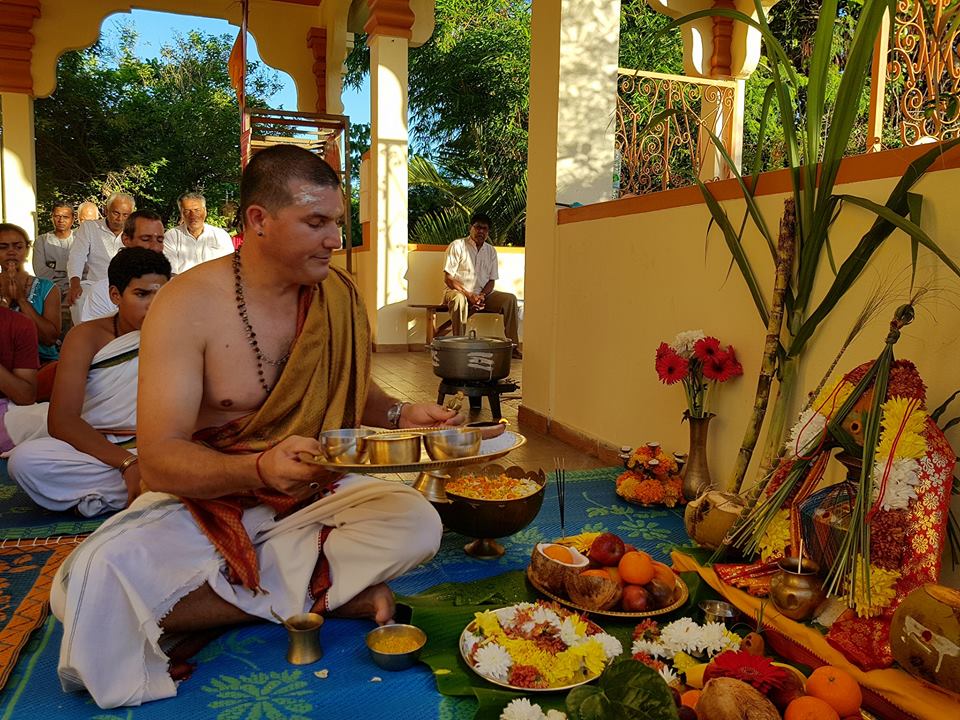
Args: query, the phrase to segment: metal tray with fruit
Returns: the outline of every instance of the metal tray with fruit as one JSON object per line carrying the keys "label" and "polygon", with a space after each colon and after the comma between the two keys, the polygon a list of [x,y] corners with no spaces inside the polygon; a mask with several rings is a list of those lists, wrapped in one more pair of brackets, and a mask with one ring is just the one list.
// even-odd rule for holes
{"label": "metal tray with fruit", "polygon": [[654,561],[645,552],[628,549],[614,534],[605,533],[594,539],[586,554],[576,548],[574,542],[540,543],[532,551],[526,575],[535,589],[556,602],[581,611],[610,617],[641,618],[666,614],[682,606],[688,600],[689,592],[683,580],[666,565]]}

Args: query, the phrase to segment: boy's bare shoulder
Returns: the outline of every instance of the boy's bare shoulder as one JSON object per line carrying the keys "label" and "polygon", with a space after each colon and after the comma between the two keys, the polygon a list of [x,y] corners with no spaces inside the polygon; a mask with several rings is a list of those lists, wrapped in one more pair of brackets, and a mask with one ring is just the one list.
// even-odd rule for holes
{"label": "boy's bare shoulder", "polygon": [[[217,304],[225,298],[232,298],[233,280],[231,260],[229,256],[197,265],[184,273],[177,275],[165,284],[155,301],[163,307],[175,306],[180,308],[194,306],[195,311],[202,307],[209,307],[213,304]],[[204,303],[198,307],[196,303]]]}

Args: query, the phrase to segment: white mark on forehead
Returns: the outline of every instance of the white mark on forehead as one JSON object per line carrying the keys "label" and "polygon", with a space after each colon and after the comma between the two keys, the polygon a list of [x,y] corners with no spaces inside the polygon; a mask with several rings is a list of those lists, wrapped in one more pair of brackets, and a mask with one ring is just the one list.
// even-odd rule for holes
{"label": "white mark on forehead", "polygon": [[304,189],[294,194],[293,198],[295,203],[301,205],[306,205],[322,203],[325,199],[325,188],[312,188],[308,189]]}
{"label": "white mark on forehead", "polygon": [[162,283],[153,283],[145,287],[149,290],[157,291],[162,287]]}

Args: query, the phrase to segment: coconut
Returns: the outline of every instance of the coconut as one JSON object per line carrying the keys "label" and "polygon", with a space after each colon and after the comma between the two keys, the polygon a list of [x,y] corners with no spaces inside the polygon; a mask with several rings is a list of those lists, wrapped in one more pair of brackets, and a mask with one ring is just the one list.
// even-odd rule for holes
{"label": "coconut", "polygon": [[716,491],[708,491],[687,504],[684,515],[685,527],[689,536],[700,546],[709,549],[717,549],[737,519],[746,508],[745,500],[737,494]]}
{"label": "coconut", "polygon": [[894,612],[890,628],[890,639],[893,656],[904,670],[924,680],[956,693],[960,692],[960,648],[957,643],[960,636],[960,591],[935,584],[927,584],[912,591]]}
{"label": "coconut", "polygon": [[731,678],[722,677],[712,679],[705,685],[697,702],[696,711],[700,720],[780,720],[781,716],[772,702],[747,683]]}
{"label": "coconut", "polygon": [[530,571],[535,581],[545,589],[555,594],[562,594],[564,590],[564,581],[567,576],[577,574],[588,566],[590,560],[576,549],[565,545],[561,546],[568,550],[573,557],[573,562],[568,564],[547,556],[544,552],[553,543],[541,543],[536,545],[531,555]]}
{"label": "coconut", "polygon": [[607,610],[617,605],[621,599],[622,591],[621,585],[609,577],[603,577],[596,575],[570,574],[564,579],[564,588],[569,599],[576,604],[589,610]]}

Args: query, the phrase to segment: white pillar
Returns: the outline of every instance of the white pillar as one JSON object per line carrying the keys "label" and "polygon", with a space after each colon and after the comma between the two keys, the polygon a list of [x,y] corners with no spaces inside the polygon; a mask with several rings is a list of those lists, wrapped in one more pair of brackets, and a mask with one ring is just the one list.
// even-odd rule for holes
{"label": "white pillar", "polygon": [[564,99],[559,105],[557,120],[557,202],[589,204],[612,198],[615,149],[615,124],[620,16],[620,0],[561,0],[559,96]]}
{"label": "white pillar", "polygon": [[375,34],[369,36],[371,84],[371,117],[370,210],[372,251],[375,258],[377,319],[374,330],[375,344],[379,349],[405,349],[407,345],[407,313],[408,173],[408,130],[407,126],[408,40],[402,37]]}
{"label": "white pillar", "polygon": [[36,236],[36,179],[34,113],[34,102],[31,96],[18,93],[0,93],[0,107],[2,111],[2,154],[0,158],[0,215],[4,222],[14,223],[24,228],[32,239]]}

